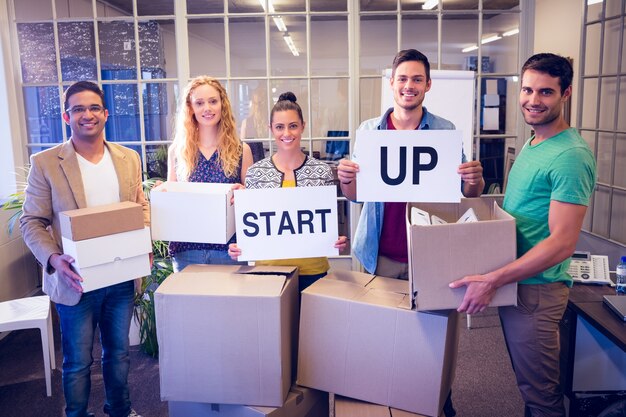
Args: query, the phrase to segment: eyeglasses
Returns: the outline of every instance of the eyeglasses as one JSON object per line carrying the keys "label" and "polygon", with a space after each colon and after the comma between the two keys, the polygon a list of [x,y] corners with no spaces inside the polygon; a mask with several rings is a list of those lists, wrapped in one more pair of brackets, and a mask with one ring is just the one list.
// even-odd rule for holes
{"label": "eyeglasses", "polygon": [[102,113],[105,109],[102,106],[98,105],[92,105],[88,106],[75,106],[70,109],[67,109],[66,112],[70,114],[77,115],[81,115],[85,113],[88,109],[92,114],[98,114]]}

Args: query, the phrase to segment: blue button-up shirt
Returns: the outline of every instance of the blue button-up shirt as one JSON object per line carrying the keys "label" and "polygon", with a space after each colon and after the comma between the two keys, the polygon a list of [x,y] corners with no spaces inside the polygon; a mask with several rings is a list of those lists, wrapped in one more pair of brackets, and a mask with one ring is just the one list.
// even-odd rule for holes
{"label": "blue button-up shirt", "polygon": [[[363,206],[353,241],[353,253],[359,261],[369,273],[374,273],[376,269],[379,250],[379,245],[384,215],[384,203],[380,202],[366,202]],[[434,130],[452,130],[457,129],[452,122],[428,112],[424,106],[422,119],[418,127],[421,130],[427,129]],[[387,122],[389,114],[393,111],[393,108],[389,108],[382,117],[370,119],[364,122],[360,125],[359,130],[388,130]],[[466,162],[464,153],[461,161]]]}

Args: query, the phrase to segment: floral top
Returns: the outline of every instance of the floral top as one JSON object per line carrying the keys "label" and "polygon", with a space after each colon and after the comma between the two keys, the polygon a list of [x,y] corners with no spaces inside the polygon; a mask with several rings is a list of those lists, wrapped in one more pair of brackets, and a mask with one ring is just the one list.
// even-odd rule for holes
{"label": "floral top", "polygon": [[[218,152],[216,150],[208,160],[207,160],[200,151],[196,168],[191,172],[188,182],[223,183],[242,183],[241,174],[242,156],[240,157],[239,164],[233,176],[227,176],[224,172],[220,163]],[[228,244],[199,243],[185,242],[169,242],[169,249],[170,256],[174,256],[178,253],[190,250],[211,250],[228,251]],[[232,243],[236,242],[236,237],[234,234],[228,243]]]}

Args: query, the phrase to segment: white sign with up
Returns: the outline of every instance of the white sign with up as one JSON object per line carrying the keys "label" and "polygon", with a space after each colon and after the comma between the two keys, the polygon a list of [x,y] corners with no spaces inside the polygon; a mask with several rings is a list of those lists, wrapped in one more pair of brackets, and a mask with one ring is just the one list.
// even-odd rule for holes
{"label": "white sign with up", "polygon": [[363,202],[367,201],[386,202],[459,202],[461,197],[461,180],[457,170],[462,160],[462,132],[457,130],[357,130],[354,154],[360,169],[357,175],[357,200]]}

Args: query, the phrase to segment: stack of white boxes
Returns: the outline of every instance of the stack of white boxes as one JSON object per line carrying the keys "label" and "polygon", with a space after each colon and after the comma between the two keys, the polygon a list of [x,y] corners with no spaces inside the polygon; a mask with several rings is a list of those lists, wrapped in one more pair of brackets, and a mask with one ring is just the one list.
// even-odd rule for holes
{"label": "stack of white boxes", "polygon": [[142,205],[130,202],[122,202],[113,204],[67,211],[60,213],[60,223],[64,253],[73,257],[75,261],[73,265],[76,271],[84,280],[81,284],[84,292],[90,291],[151,274],[149,255],[152,247],[149,228],[144,226]]}
{"label": "stack of white boxes", "polygon": [[[466,275],[488,272],[515,259],[515,220],[499,208],[492,198],[463,199],[460,204],[419,204],[418,207],[451,223],[425,226],[411,226],[407,216],[409,252],[409,282],[354,272],[335,273],[315,283],[302,293],[302,300],[298,362],[298,384],[356,399],[428,416],[439,416],[452,385],[456,366],[459,330],[457,309],[463,297],[465,289],[451,290],[447,284]],[[516,305],[516,285],[512,284],[498,289],[492,305]],[[457,218],[470,207],[474,208],[479,220],[475,223],[456,224]]]}

